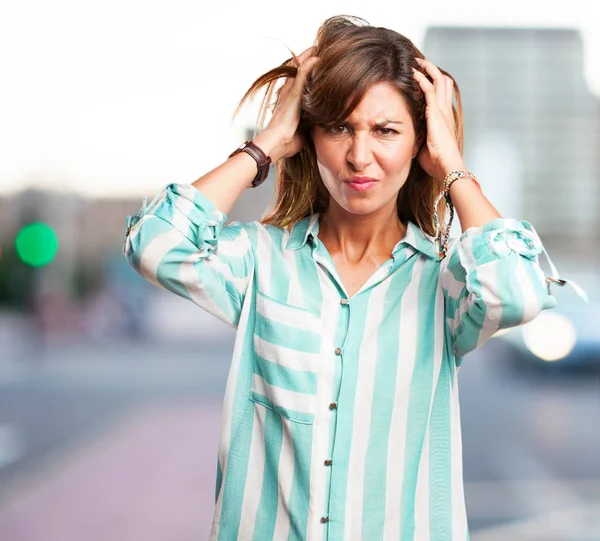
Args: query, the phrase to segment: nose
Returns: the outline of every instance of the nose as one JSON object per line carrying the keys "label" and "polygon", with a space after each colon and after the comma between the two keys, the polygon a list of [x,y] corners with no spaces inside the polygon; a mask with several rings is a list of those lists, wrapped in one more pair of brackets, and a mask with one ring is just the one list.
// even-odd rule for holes
{"label": "nose", "polygon": [[350,140],[349,147],[347,153],[347,161],[358,171],[365,169],[372,161],[372,152],[370,148],[368,137],[366,134],[355,134]]}

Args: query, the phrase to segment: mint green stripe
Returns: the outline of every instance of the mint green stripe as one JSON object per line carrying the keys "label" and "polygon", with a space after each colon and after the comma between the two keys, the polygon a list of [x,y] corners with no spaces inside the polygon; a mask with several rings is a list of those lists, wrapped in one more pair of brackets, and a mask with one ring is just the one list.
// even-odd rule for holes
{"label": "mint green stripe", "polygon": [[257,513],[253,537],[254,541],[264,541],[273,539],[278,507],[278,480],[279,460],[282,444],[282,419],[276,412],[266,409],[264,437],[265,455],[264,471],[260,501]]}
{"label": "mint green stripe", "polygon": [[391,278],[390,288],[394,290],[393,296],[394,304],[388,307],[387,302],[384,306],[384,318],[377,332],[377,365],[375,370],[374,393],[371,411],[369,443],[366,457],[364,490],[363,495],[363,516],[369,519],[363,521],[362,539],[383,539],[385,518],[388,447],[396,385],[398,362],[389,363],[389,359],[399,359],[399,341],[397,337],[401,331],[401,301],[406,289],[410,282],[407,278],[412,271],[416,259],[411,262],[406,263],[400,272],[396,272]]}
{"label": "mint green stripe", "polygon": [[[195,285],[202,284],[203,289],[207,292],[224,313],[228,320],[237,323],[241,309],[241,297],[232,284],[226,281],[222,276],[206,266],[203,259],[194,264],[196,275]],[[181,279],[179,274],[180,266],[185,254],[195,250],[191,242],[184,237],[181,243],[165,254],[158,266],[157,279],[162,286],[184,298],[191,300],[191,296],[185,285],[181,283]]]}
{"label": "mint green stripe", "polygon": [[[253,336],[251,332],[244,334],[243,343],[237,378],[235,382],[235,393],[233,401],[233,414],[229,437],[234,444],[230,447],[227,458],[227,470],[222,488],[224,495],[222,500],[221,521],[219,530],[218,541],[229,541],[233,539],[238,539],[239,529],[249,463],[249,452],[240,452],[240,449],[249,450],[251,446],[254,417],[254,404],[249,398],[252,376],[253,354]],[[256,307],[252,298],[248,323],[248,328],[252,329]]]}
{"label": "mint green stripe", "polygon": [[302,296],[302,306],[306,307],[314,313],[321,314],[323,299],[323,294],[321,290],[321,284],[319,280],[319,265],[315,263],[312,257],[312,250],[309,239],[308,245],[306,250],[298,250],[294,251],[294,261],[298,278],[302,281],[303,285],[301,292]]}
{"label": "mint green stripe", "polygon": [[288,419],[299,423],[308,424],[312,424],[314,420],[314,414],[312,413],[302,412],[279,406],[266,397],[256,392],[252,391],[250,393],[250,397],[253,401],[263,405],[268,408],[279,413]]}
{"label": "mint green stripe", "polygon": [[254,372],[262,376],[269,384],[292,391],[307,394],[316,395],[317,391],[318,375],[313,372],[297,370],[274,363],[257,356],[256,366]]}
{"label": "mint green stripe", "polygon": [[[368,290],[351,300],[349,315],[350,322],[348,327],[346,318],[341,317],[336,330],[336,344],[341,344],[346,335],[343,359],[332,355],[331,362],[336,362],[336,369],[335,380],[341,382],[343,372],[343,384],[340,389],[338,404],[338,408],[333,411],[337,418],[332,424],[332,429],[336,434],[330,434],[330,442],[335,444],[335,452],[332,458],[331,483],[327,485],[330,490],[330,508],[329,513],[339,530],[343,532],[345,520],[347,489],[351,444],[353,440],[353,425],[356,389],[359,383],[358,378],[359,355],[360,347],[363,341],[366,321],[368,314],[368,301],[372,290]],[[350,333],[344,332],[348,328],[352,329]],[[334,388],[334,396],[339,391]]]}
{"label": "mint green stripe", "polygon": [[429,477],[430,535],[431,539],[443,541],[452,541],[452,496],[451,437],[450,400],[452,370],[448,365],[450,361],[444,357],[441,367],[434,398],[429,430]]}
{"label": "mint green stripe", "polygon": [[415,525],[415,501],[418,469],[425,433],[432,389],[433,365],[435,337],[435,305],[432,301],[431,292],[436,290],[438,275],[432,267],[438,263],[427,261],[422,268],[418,278],[419,284],[416,318],[416,327],[422,331],[418,333],[415,351],[416,357],[409,395],[408,418],[402,492],[401,499],[401,541],[413,541]]}
{"label": "mint green stripe", "polygon": [[283,231],[267,224],[266,228],[271,238],[273,244],[271,248],[270,263],[270,270],[271,276],[269,294],[273,297],[279,299],[286,299],[289,291],[290,275],[290,270],[287,263],[283,259],[285,254],[283,254],[280,248],[282,244]]}
{"label": "mint green stripe", "polygon": [[316,332],[289,326],[280,322],[265,318],[260,314],[256,312],[256,322],[255,331],[258,336],[269,343],[307,353],[320,353],[321,336]]}
{"label": "mint green stripe", "polygon": [[[463,312],[460,316],[460,323],[456,330],[457,351],[465,353],[471,351],[477,347],[481,329],[487,313],[487,306],[481,301],[471,303],[468,312]],[[473,270],[470,275],[470,283],[472,295],[481,296],[482,292],[482,287],[477,276],[476,270]],[[465,289],[464,293],[464,297],[469,296],[469,291]]]}
{"label": "mint green stripe", "polygon": [[313,427],[295,423],[290,424],[293,446],[295,450],[294,455],[294,473],[293,477],[289,504],[292,511],[290,519],[290,530],[288,541],[306,541],[307,537],[307,526],[310,494],[309,490],[310,482],[311,455],[309,451],[301,452],[299,450],[310,450],[312,447],[313,433]]}

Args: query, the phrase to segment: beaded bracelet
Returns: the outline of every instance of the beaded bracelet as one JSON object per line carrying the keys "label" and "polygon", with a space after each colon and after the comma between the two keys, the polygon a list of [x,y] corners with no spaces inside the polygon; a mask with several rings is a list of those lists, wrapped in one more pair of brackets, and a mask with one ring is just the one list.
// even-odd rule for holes
{"label": "beaded bracelet", "polygon": [[[438,251],[438,255],[441,259],[445,258],[447,252],[448,238],[454,214],[454,208],[450,196],[450,187],[455,180],[464,177],[469,178],[476,183],[481,191],[481,186],[475,175],[466,170],[459,170],[448,173],[444,179],[444,184],[443,191],[437,197],[433,206],[433,214],[436,233],[436,242]],[[444,196],[446,205],[450,210],[450,220],[444,232],[444,228],[440,222],[437,211],[438,203]]]}

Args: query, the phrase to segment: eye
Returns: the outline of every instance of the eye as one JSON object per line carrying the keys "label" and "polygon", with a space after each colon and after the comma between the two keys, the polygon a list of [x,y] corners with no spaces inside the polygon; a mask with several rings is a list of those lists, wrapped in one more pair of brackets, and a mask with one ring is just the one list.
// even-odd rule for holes
{"label": "eye", "polygon": [[335,125],[333,126],[328,126],[324,127],[324,130],[329,133],[336,134],[340,134],[344,133],[343,130],[347,127],[343,125]]}
{"label": "eye", "polygon": [[384,135],[389,135],[395,134],[399,133],[394,130],[389,128],[380,127],[382,128],[378,128],[379,132],[383,134]]}

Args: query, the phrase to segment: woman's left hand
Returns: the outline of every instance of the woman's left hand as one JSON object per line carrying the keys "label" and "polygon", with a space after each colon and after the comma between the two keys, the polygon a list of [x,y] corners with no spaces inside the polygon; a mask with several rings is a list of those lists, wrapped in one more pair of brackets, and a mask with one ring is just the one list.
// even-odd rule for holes
{"label": "woman's left hand", "polygon": [[419,163],[426,173],[436,179],[443,180],[449,171],[466,169],[458,145],[455,132],[455,124],[452,106],[454,84],[452,79],[446,76],[431,62],[425,59],[415,58],[419,64],[432,79],[432,84],[422,72],[413,69],[415,78],[419,84],[425,96],[426,104],[427,139],[422,145],[418,155]]}

